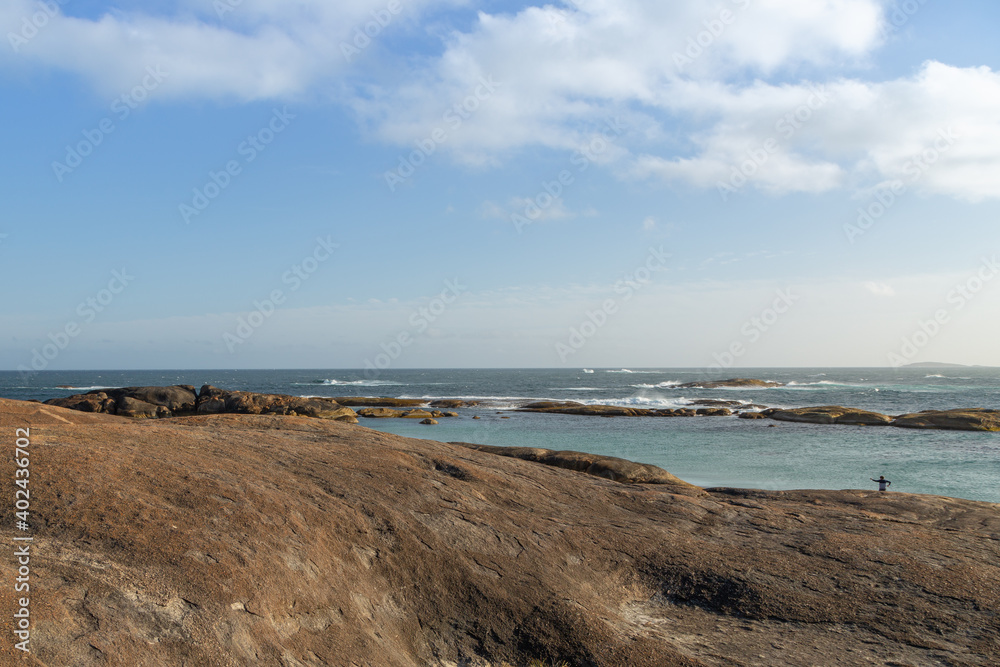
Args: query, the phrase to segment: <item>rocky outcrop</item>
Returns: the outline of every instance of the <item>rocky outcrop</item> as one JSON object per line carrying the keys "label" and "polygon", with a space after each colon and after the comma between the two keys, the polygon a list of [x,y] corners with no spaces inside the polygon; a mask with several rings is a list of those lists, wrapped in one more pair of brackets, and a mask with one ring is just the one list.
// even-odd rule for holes
{"label": "rocky outcrop", "polygon": [[791,409],[763,411],[772,419],[780,421],[820,424],[883,426],[888,425],[893,421],[891,417],[882,414],[864,410],[839,406],[820,406]]}
{"label": "rocky outcrop", "polygon": [[306,398],[284,395],[224,390],[205,384],[198,393],[189,384],[169,387],[132,387],[94,391],[84,394],[48,400],[45,404],[77,410],[135,418],[161,418],[199,414],[274,414],[350,421],[356,417],[354,411],[326,398]]}
{"label": "rocky outcrop", "polygon": [[404,411],[387,408],[362,408],[357,411],[358,416],[366,418],[400,418],[404,415]]}
{"label": "rocky outcrop", "polygon": [[132,387],[101,390],[114,400],[119,401],[125,397],[151,404],[164,407],[173,414],[191,414],[195,413],[198,396],[193,385],[176,385],[165,387]]}
{"label": "rocky outcrop", "polygon": [[748,411],[739,413],[738,417],[742,419],[765,419],[769,416],[761,412]]}
{"label": "rocky outcrop", "polygon": [[115,414],[117,407],[117,403],[104,392],[92,392],[90,393],[70,396],[66,397],[51,399],[44,402],[45,404],[84,412],[104,414]]}
{"label": "rocky outcrop", "polygon": [[695,412],[697,416],[731,416],[733,413],[730,409],[722,407],[715,407],[713,408],[698,408]]}
{"label": "rocky outcrop", "polygon": [[935,410],[926,411],[898,416],[892,422],[893,426],[907,428],[987,431],[1000,431],[1000,410],[982,409],[958,409],[941,411]]}
{"label": "rocky outcrop", "polygon": [[695,388],[704,389],[727,388],[767,388],[784,386],[784,383],[763,380],[743,378],[732,378],[732,379],[713,381],[698,381],[680,384],[672,387],[676,389],[684,389]]}
{"label": "rocky outcrop", "polygon": [[337,397],[333,399],[340,405],[351,407],[414,407],[427,406],[429,401],[417,399],[407,399],[383,397]]}
{"label": "rocky outcrop", "polygon": [[198,394],[197,413],[202,414],[268,414],[309,417],[334,420],[356,418],[356,413],[351,409],[341,405],[332,399],[324,398],[308,398],[278,394],[263,394],[251,392],[231,391],[223,390],[210,385],[204,385]]}
{"label": "rocky outcrop", "polygon": [[434,416],[431,412],[424,410],[410,410],[405,412],[401,416],[402,418],[413,419],[426,419],[431,418]]}
{"label": "rocky outcrop", "polygon": [[480,401],[471,401],[460,399],[442,399],[431,401],[429,405],[434,408],[461,408],[474,407],[479,405]]}
{"label": "rocky outcrop", "polygon": [[122,417],[154,419],[172,416],[171,410],[163,406],[153,404],[126,396],[122,396],[117,402],[115,414]]}
{"label": "rocky outcrop", "polygon": [[440,422],[432,418],[427,418],[420,421],[420,424],[425,425],[436,425]]}
{"label": "rocky outcrop", "polygon": [[[772,665],[952,665],[992,667],[1000,649],[1000,505],[927,496],[863,491],[758,491],[696,488],[680,483],[632,483],[642,478],[598,457],[541,450],[524,458],[463,446],[402,438],[332,421],[273,415],[203,415],[167,420],[132,420],[0,399],[0,429],[32,427],[31,536],[31,665],[206,665],[435,667],[525,665],[534,660],[574,666],[685,667]],[[0,557],[0,580],[15,581],[17,561]],[[14,608],[11,594],[0,596],[7,619]],[[15,664],[7,641],[1,662]]]}
{"label": "rocky outcrop", "polygon": [[511,457],[580,472],[612,480],[621,483],[671,485],[679,493],[699,495],[705,495],[701,489],[684,481],[656,466],[638,463],[619,458],[572,451],[556,451],[538,448],[514,447],[500,447],[458,442],[454,444],[500,456]]}

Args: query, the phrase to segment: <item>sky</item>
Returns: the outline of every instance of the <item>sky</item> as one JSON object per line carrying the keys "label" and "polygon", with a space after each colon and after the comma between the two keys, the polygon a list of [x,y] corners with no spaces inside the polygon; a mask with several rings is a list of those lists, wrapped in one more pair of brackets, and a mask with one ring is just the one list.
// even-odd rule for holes
{"label": "sky", "polygon": [[372,374],[396,368],[882,366],[931,361],[1000,366],[1000,228],[1000,52],[994,44],[1000,5],[983,1],[901,0],[567,0],[551,3],[457,0],[177,0],[173,1],[3,0],[0,4],[0,199],[0,275],[6,288],[0,325],[0,369],[20,370],[115,369],[365,368]]}

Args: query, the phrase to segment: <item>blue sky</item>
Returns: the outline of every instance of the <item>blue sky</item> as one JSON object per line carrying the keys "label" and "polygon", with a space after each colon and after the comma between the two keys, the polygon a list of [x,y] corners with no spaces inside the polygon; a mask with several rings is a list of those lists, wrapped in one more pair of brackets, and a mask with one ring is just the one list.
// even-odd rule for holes
{"label": "blue sky", "polygon": [[874,366],[932,360],[999,366],[1000,278],[996,265],[1000,182],[1000,56],[995,47],[996,5],[985,2],[843,0],[577,1],[548,4],[422,0],[150,2],[6,1],[0,9],[1,162],[0,271],[7,287],[0,333],[0,368],[319,368],[843,365]]}

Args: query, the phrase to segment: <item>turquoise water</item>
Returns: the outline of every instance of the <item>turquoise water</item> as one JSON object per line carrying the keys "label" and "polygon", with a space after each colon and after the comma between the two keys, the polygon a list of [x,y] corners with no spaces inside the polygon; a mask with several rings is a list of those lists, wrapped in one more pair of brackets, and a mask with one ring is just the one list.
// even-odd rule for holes
{"label": "turquoise water", "polygon": [[[0,397],[43,400],[99,387],[209,383],[223,388],[314,396],[383,396],[417,398],[461,398],[484,401],[480,407],[460,410],[458,419],[442,419],[438,426],[426,426],[406,420],[363,420],[363,426],[402,435],[448,441],[580,450],[656,464],[686,480],[702,486],[729,486],[774,489],[823,488],[876,488],[868,479],[884,475],[893,482],[892,491],[924,493],[1000,502],[1000,433],[917,431],[895,428],[805,425],[734,418],[609,418],[517,413],[510,409],[528,399],[553,399],[645,407],[680,407],[699,399],[721,399],[784,407],[837,404],[895,414],[919,410],[964,407],[1000,408],[1000,369],[951,368],[947,369],[740,369],[714,379],[736,375],[785,382],[785,387],[770,389],[677,389],[676,384],[709,378],[698,369],[596,369],[591,373],[573,370],[386,370],[373,377],[357,370],[46,372],[25,379],[14,373],[0,373]],[[59,389],[56,385],[71,385],[77,389]]]}

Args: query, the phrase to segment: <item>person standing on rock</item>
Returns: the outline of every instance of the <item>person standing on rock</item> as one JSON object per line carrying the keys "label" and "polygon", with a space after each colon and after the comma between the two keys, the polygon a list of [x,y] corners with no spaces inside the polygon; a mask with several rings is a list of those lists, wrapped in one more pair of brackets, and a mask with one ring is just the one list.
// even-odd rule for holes
{"label": "person standing on rock", "polygon": [[870,477],[871,481],[879,483],[879,491],[882,492],[887,491],[887,487],[892,483],[890,481],[885,479],[884,476],[880,476],[878,480]]}

